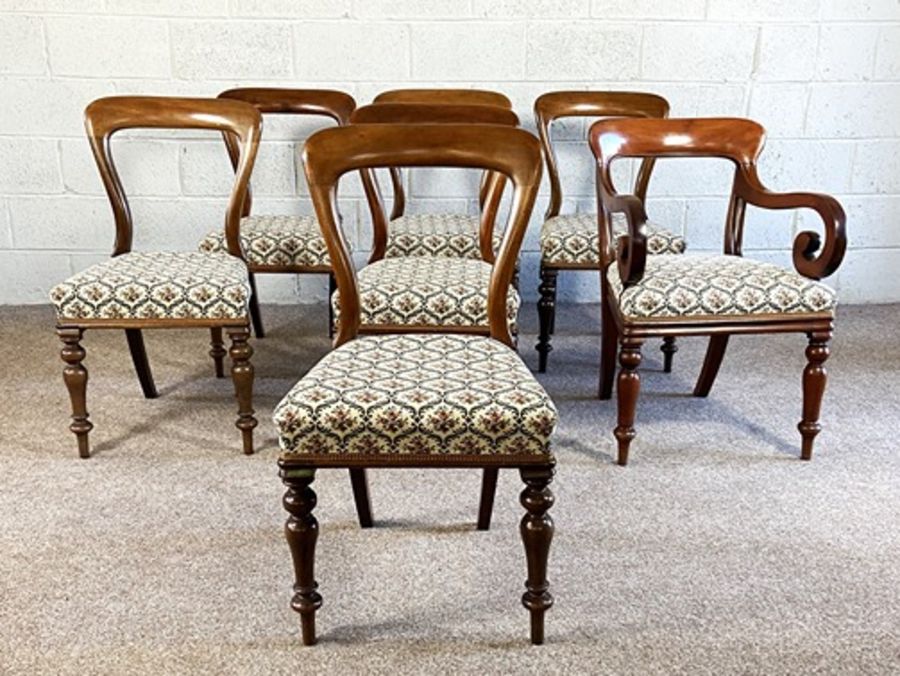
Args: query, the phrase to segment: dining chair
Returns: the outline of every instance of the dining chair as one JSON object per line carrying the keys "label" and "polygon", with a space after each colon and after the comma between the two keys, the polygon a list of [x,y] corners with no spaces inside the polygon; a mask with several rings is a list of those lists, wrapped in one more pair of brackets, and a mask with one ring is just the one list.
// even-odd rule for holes
{"label": "dining chair", "polygon": [[[244,453],[253,454],[253,430],[257,424],[252,406],[253,367],[250,362],[253,351],[249,343],[251,285],[239,238],[240,216],[259,143],[261,120],[257,109],[245,103],[227,100],[144,96],[116,96],[97,99],[85,109],[85,125],[91,148],[113,211],[117,235],[111,259],[91,266],[54,287],[49,294],[57,315],[57,333],[63,343],[64,379],[70,395],[73,413],[70,428],[77,438],[80,457],[90,457],[89,434],[93,427],[86,407],[87,371],[83,364],[86,354],[81,342],[86,329],[124,329],[134,364],[145,398],[158,397],[143,340],[142,329],[208,327],[212,335],[211,355],[218,375],[223,372],[223,330],[231,339],[232,374],[239,407],[237,426],[241,432]],[[238,149],[233,183],[224,220],[225,251],[214,253],[158,251],[132,252],[133,221],[128,201],[111,154],[111,138],[117,131],[140,128],[205,129],[235,137]]]}
{"label": "dining chair", "polygon": [[[600,246],[604,276],[609,290],[602,308],[601,399],[611,398],[617,351],[620,368],[617,383],[618,419],[614,434],[618,444],[618,464],[625,465],[635,433],[634,422],[640,383],[641,346],[648,337],[710,335],[706,357],[693,394],[706,398],[716,378],[730,335],[797,332],[807,334],[806,366],[803,372],[802,417],[798,427],[802,440],[801,459],[811,460],[826,379],[825,367],[835,317],[836,293],[819,280],[837,271],[846,249],[845,214],[839,203],[830,196],[803,192],[773,193],[761,184],[756,165],[766,137],[763,127],[748,119],[709,118],[705,119],[614,119],[597,121],[590,129],[589,141],[597,162],[597,192],[601,211]],[[722,158],[734,163],[735,170],[725,226],[723,255],[648,256],[647,216],[641,195],[616,193],[609,168],[618,158],[641,158],[647,161],[672,158]],[[814,231],[802,231],[793,238],[793,270],[742,257],[745,210],[748,204],[765,209],[812,209],[822,219],[824,238]],[[616,256],[610,252],[614,236],[608,225],[613,214],[625,215],[628,233],[618,239]]]}
{"label": "dining chair", "polygon": [[[314,216],[251,214],[252,198],[248,187],[248,194],[243,206],[240,233],[250,273],[250,280],[253,291],[250,307],[255,336],[259,338],[265,335],[255,283],[255,274],[278,274],[329,275],[329,296],[335,287],[328,252]],[[357,107],[354,98],[345,92],[324,89],[253,88],[235,88],[219,93],[219,98],[242,101],[251,104],[263,115],[319,116],[331,119],[339,126],[348,124],[351,112]],[[223,233],[217,230],[209,233],[200,243],[200,251],[219,252],[227,249]],[[237,161],[239,151],[232,138],[226,135],[225,139],[232,164]],[[369,175],[362,175],[364,192],[371,189]],[[329,314],[329,328],[334,322]]]}
{"label": "dining chair", "polygon": [[[559,119],[577,117],[619,117],[664,118],[668,116],[669,104],[664,98],[651,93],[599,91],[553,91],[536,98],[534,109],[538,133],[541,141],[550,185],[550,199],[540,234],[540,279],[538,308],[539,336],[536,346],[539,362],[538,372],[545,372],[549,354],[552,350],[551,337],[555,330],[557,279],[560,271],[600,270],[601,262],[597,213],[562,214],[563,194],[556,152],[551,137],[552,124]],[[647,223],[648,251],[653,254],[676,254],[685,251],[684,237],[654,223]],[[653,160],[644,160],[636,176],[634,193],[645,200],[653,167]],[[664,371],[671,372],[673,356],[677,349],[673,338],[668,337],[663,341]],[[615,232],[622,235],[625,230],[625,221],[617,216],[613,222]],[[605,288],[601,282],[601,304]]]}
{"label": "dining chair", "polygon": [[[279,474],[287,488],[283,503],[289,515],[284,529],[294,563],[293,609],[300,614],[303,644],[316,643],[315,616],[322,603],[313,567],[319,527],[313,511],[318,500],[311,486],[318,469],[351,467],[410,468],[517,468],[525,485],[520,501],[526,511],[519,528],[526,552],[528,576],[522,602],[530,612],[532,644],[544,642],[544,614],[552,604],[547,577],[548,554],[554,527],[548,512],[554,500],[549,488],[555,463],[549,444],[558,417],[553,403],[512,348],[506,307],[508,289],[542,173],[538,140],[523,130],[497,125],[462,124],[371,125],[320,130],[307,141],[303,159],[317,216],[326,239],[343,305],[334,348],[300,380],[273,411],[280,442]],[[513,185],[511,213],[490,277],[489,330],[485,335],[469,335],[449,330],[398,334],[365,333],[361,313],[363,292],[336,215],[335,187],[341,175],[351,171],[392,166],[458,166],[503,173]]]}

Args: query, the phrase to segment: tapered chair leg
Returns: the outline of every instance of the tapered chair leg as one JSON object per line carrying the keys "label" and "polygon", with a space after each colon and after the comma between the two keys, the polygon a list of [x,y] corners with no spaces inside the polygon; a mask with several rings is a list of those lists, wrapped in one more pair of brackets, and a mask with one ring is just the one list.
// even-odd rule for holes
{"label": "tapered chair leg", "polygon": [[808,362],[803,373],[803,412],[802,419],[798,426],[802,438],[801,459],[808,460],[812,458],[814,439],[822,428],[818,421],[827,378],[827,374],[824,364],[830,353],[828,345],[831,338],[831,332],[815,332],[808,335],[809,342],[805,352]]}
{"label": "tapered chair leg", "polygon": [[666,373],[671,373],[672,369],[674,355],[678,352],[678,347],[675,342],[676,340],[674,336],[665,336],[660,349],[663,354],[664,362],[663,371]]}
{"label": "tapered chair leg", "polygon": [[229,327],[227,331],[231,342],[230,353],[232,361],[232,374],[238,406],[238,417],[236,425],[242,434],[243,452],[248,455],[253,454],[253,431],[258,422],[254,415],[252,400],[254,370],[250,360],[253,354],[253,350],[248,341],[249,337],[249,327]]}
{"label": "tapered chair leg", "polygon": [[212,327],[210,330],[210,349],[209,354],[213,359],[215,367],[215,374],[217,378],[224,378],[224,359],[227,354],[223,340],[223,331],[222,327]]}
{"label": "tapered chair leg", "polygon": [[612,392],[615,379],[616,367],[616,359],[618,347],[618,328],[611,310],[605,288],[606,282],[601,280],[601,344],[600,367],[599,398],[603,400],[609,400],[612,396]]}
{"label": "tapered chair leg", "polygon": [[551,327],[554,321],[556,296],[557,270],[541,266],[540,274],[541,278],[539,289],[540,298],[537,305],[539,318],[539,337],[536,346],[539,359],[538,371],[542,373],[546,371],[548,355],[553,350],[550,343]]}
{"label": "tapered chair leg", "polygon": [[359,524],[361,528],[369,528],[373,527],[373,521],[366,469],[362,468],[351,468],[349,471],[356,510]]}
{"label": "tapered chair leg", "polygon": [[614,433],[618,443],[618,452],[617,463],[622,466],[627,464],[630,445],[636,434],[634,424],[637,403],[640,387],[640,376],[637,369],[641,362],[641,341],[626,338],[621,341],[619,357],[620,369],[617,382],[618,421]]}
{"label": "tapered chair leg", "polygon": [[523,605],[531,612],[531,644],[539,645],[544,642],[544,614],[553,604],[553,598],[549,591],[549,583],[547,579],[547,566],[550,547],[554,532],[553,520],[547,512],[553,504],[554,497],[548,486],[552,480],[553,474],[552,466],[520,468],[520,475],[526,486],[520,497],[520,501],[526,512],[520,523],[520,533],[525,547],[528,573],[526,583],[526,591],[522,598]]}
{"label": "tapered chair leg", "polygon": [[249,307],[253,328],[253,332],[256,338],[265,338],[265,332],[259,304],[257,288],[254,274],[250,272],[249,278],[251,289],[251,296],[249,300]]}
{"label": "tapered chair leg", "polygon": [[299,470],[282,467],[281,476],[287,490],[283,498],[283,504],[289,515],[285,525],[285,534],[291,553],[295,577],[291,607],[300,614],[303,645],[309,646],[316,643],[315,614],[322,604],[322,597],[318,592],[314,574],[315,550],[318,534],[318,523],[313,513],[317,501],[315,493],[310,486],[314,479],[314,469]]}
{"label": "tapered chair leg", "polygon": [[82,363],[87,353],[81,345],[83,330],[79,328],[67,327],[57,327],[57,333],[63,344],[61,356],[66,365],[63,372],[64,380],[70,396],[72,411],[72,421],[68,429],[76,435],[80,458],[90,458],[89,433],[93,427],[86,406],[86,393],[88,378],[88,373]]}
{"label": "tapered chair leg", "polygon": [[494,503],[499,472],[499,468],[485,468],[483,471],[481,493],[477,525],[478,530],[486,531],[490,529],[493,507]]}
{"label": "tapered chair leg", "polygon": [[125,331],[128,344],[134,367],[136,372],[145,398],[150,399],[157,398],[158,394],[155,385],[146,351],[141,329],[126,329]]}
{"label": "tapered chair leg", "polygon": [[710,392],[718,373],[725,354],[729,339],[729,335],[725,334],[717,334],[710,337],[705,360],[693,392],[693,396],[698,397],[707,397]]}

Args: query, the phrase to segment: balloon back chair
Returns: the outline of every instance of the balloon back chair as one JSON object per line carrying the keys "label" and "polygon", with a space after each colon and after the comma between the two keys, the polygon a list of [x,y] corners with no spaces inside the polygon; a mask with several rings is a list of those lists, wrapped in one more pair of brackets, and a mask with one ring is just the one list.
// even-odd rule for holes
{"label": "balloon back chair", "polygon": [[[669,103],[663,98],[652,93],[597,91],[557,91],[544,94],[535,100],[534,110],[538,132],[542,144],[550,187],[550,198],[540,236],[541,263],[538,310],[539,320],[539,337],[536,345],[539,361],[539,372],[545,372],[549,354],[552,350],[551,337],[555,329],[557,278],[560,271],[597,271],[601,265],[597,213],[562,214],[563,192],[555,149],[551,139],[552,122],[565,118],[631,117],[646,118],[666,118],[669,111]],[[648,223],[648,247],[652,254],[682,253],[686,247],[683,237],[657,224]],[[634,193],[645,200],[653,167],[653,160],[644,160],[635,179]],[[669,373],[676,348],[674,339],[668,338],[663,342],[664,370]],[[613,226],[617,235],[625,232],[624,220],[616,216]],[[601,299],[607,289],[601,282]]]}
{"label": "balloon back chair", "polygon": [[[517,467],[525,484],[520,500],[526,511],[520,527],[529,565],[523,603],[531,614],[531,642],[544,641],[544,613],[552,603],[545,572],[554,525],[547,512],[554,500],[549,489],[554,463],[549,440],[558,418],[553,404],[513,349],[506,308],[508,289],[540,180],[541,166],[539,141],[523,130],[501,126],[446,124],[392,125],[372,124],[320,131],[309,139],[304,152],[304,163],[319,222],[326,238],[342,302],[334,350],[309,371],[284,398],[273,413],[281,445],[280,475],[287,488],[283,503],[290,515],[284,528],[294,563],[293,609],[300,614],[303,643],[315,643],[315,614],[322,602],[314,575],[314,557],[319,528],[313,512],[317,499],[311,487],[316,471],[324,468]],[[336,213],[336,185],[341,175],[361,169],[395,166],[457,166],[503,173],[513,185],[511,216],[490,274],[487,333],[478,336],[451,330],[397,334],[366,330],[361,315],[361,289]]]}
{"label": "balloon back chair", "polygon": [[[134,364],[145,398],[156,398],[157,394],[143,340],[142,329],[204,327],[212,331],[212,349],[217,375],[223,375],[223,329],[231,339],[232,375],[239,405],[238,427],[242,433],[244,453],[253,453],[252,431],[257,424],[252,406],[253,369],[250,361],[253,351],[248,342],[251,285],[239,238],[240,216],[259,142],[261,118],[255,107],[238,101],[142,96],[115,96],[94,100],[85,111],[85,124],[90,144],[115,217],[116,237],[111,260],[94,265],[52,288],[50,295],[57,314],[57,332],[63,343],[64,379],[70,394],[73,412],[70,428],[77,437],[80,457],[90,457],[88,434],[93,427],[86,408],[87,372],[83,364],[86,353],[80,342],[86,329],[124,329]],[[222,132],[239,148],[235,159],[235,175],[224,220],[223,238],[228,250],[211,254],[196,252],[132,252],[133,220],[127,199],[111,154],[111,138],[117,131],[138,128],[204,129]]]}
{"label": "balloon back chair", "polygon": [[[693,395],[708,396],[732,334],[803,333],[808,337],[803,383],[802,419],[798,426],[802,439],[801,459],[812,458],[813,442],[821,427],[818,421],[826,379],[824,364],[829,354],[837,294],[818,280],[838,270],[846,248],[845,215],[839,203],[831,196],[809,193],[772,193],[760,183],[756,164],[766,136],[761,125],[746,119],[710,118],[659,120],[618,119],[597,121],[590,129],[589,141],[597,162],[597,190],[601,217],[600,246],[604,279],[610,289],[602,306],[601,399],[611,398],[617,351],[620,369],[617,381],[618,419],[614,434],[618,444],[618,464],[625,465],[635,433],[634,422],[640,383],[641,346],[647,337],[711,336],[706,358]],[[685,158],[713,157],[729,160],[735,168],[724,234],[723,255],[648,256],[647,216],[641,196],[617,193],[612,182],[610,166],[619,158],[641,158],[645,161],[674,157]],[[798,232],[793,245],[793,271],[742,257],[745,208],[748,204],[767,209],[813,209],[823,221],[824,239],[814,231]],[[625,215],[628,233],[618,239],[615,253],[610,225],[615,214]]]}

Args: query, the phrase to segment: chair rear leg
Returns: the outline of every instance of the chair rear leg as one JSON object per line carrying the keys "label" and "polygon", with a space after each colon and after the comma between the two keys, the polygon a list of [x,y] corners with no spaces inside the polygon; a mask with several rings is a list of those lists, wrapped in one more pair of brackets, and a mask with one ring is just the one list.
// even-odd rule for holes
{"label": "chair rear leg", "polygon": [[554,503],[554,497],[549,487],[553,474],[553,466],[520,468],[520,475],[526,486],[520,496],[520,501],[526,512],[520,523],[520,534],[525,547],[528,573],[526,583],[526,591],[521,599],[523,604],[531,613],[531,643],[537,645],[544,643],[544,614],[553,604],[553,598],[549,591],[549,583],[547,579],[547,566],[550,547],[554,532],[553,520],[547,512]]}
{"label": "chair rear leg", "polygon": [[538,353],[539,361],[538,372],[546,372],[548,355],[553,350],[550,343],[551,327],[554,321],[556,294],[556,287],[558,271],[550,268],[545,268],[542,264],[540,272],[541,280],[539,290],[540,298],[537,305],[539,318],[539,335],[538,342],[535,347]]}
{"label": "chair rear leg", "polygon": [[158,398],[158,393],[156,389],[145,347],[141,329],[126,329],[125,331],[128,344],[134,367],[138,377],[145,398],[150,399]]}
{"label": "chair rear leg", "polygon": [[265,338],[265,332],[258,299],[258,293],[254,273],[250,273],[249,278],[251,289],[251,296],[249,300],[249,306],[254,335],[257,338]]}
{"label": "chair rear leg", "polygon": [[93,429],[86,406],[86,391],[88,379],[88,373],[82,363],[87,354],[81,344],[83,330],[79,328],[57,327],[57,333],[63,344],[61,355],[62,359],[66,364],[63,375],[70,396],[72,411],[70,431],[76,435],[80,458],[90,458],[89,432]]}
{"label": "chair rear leg", "polygon": [[314,479],[314,469],[292,469],[282,466],[280,474],[287,490],[283,498],[283,504],[289,515],[285,525],[285,534],[291,553],[295,577],[291,606],[293,610],[300,614],[303,645],[309,646],[316,643],[315,614],[322,604],[322,597],[318,592],[314,574],[315,552],[319,529],[318,522],[313,513],[317,500],[316,494],[310,486]]}
{"label": "chair rear leg", "polygon": [[249,334],[249,327],[230,327],[227,331],[231,342],[230,353],[232,361],[232,377],[238,402],[238,418],[235,424],[242,434],[243,452],[247,455],[253,454],[253,430],[258,424],[252,404],[252,398],[254,375],[254,368],[250,361],[254,351],[248,342]]}
{"label": "chair rear leg", "polygon": [[673,336],[665,336],[660,349],[663,354],[664,362],[663,371],[666,373],[671,373],[672,369],[674,355],[678,351],[678,347],[675,342],[676,338]]}
{"label": "chair rear leg", "polygon": [[697,381],[693,392],[693,396],[698,397],[708,397],[719,370],[724,357],[730,336],[727,334],[718,334],[710,336],[706,355],[702,369]]}
{"label": "chair rear leg", "polygon": [[621,466],[627,465],[630,445],[636,435],[634,424],[636,409],[640,387],[640,376],[637,369],[641,362],[641,341],[625,337],[621,342],[621,347],[619,355],[620,370],[617,382],[618,420],[614,433],[618,443],[618,452],[617,463]]}
{"label": "chair rear leg", "polygon": [[349,470],[354,500],[358,518],[359,524],[361,528],[369,528],[373,527],[373,521],[368,483],[366,470],[363,468],[351,468]]}
{"label": "chair rear leg", "polygon": [[224,378],[224,359],[227,354],[223,340],[223,331],[222,327],[212,327],[210,330],[210,343],[211,347],[209,354],[214,361],[215,369],[215,374],[217,378]]}
{"label": "chair rear leg", "polygon": [[831,332],[811,332],[808,336],[809,342],[805,352],[808,362],[803,373],[803,412],[802,419],[798,426],[802,438],[801,459],[811,461],[814,441],[822,426],[818,421],[827,378],[827,372],[824,366],[830,352],[828,345],[831,338]]}
{"label": "chair rear leg", "polygon": [[493,467],[483,469],[481,493],[477,525],[478,530],[486,531],[490,529],[493,507],[494,503],[499,472],[499,468]]}
{"label": "chair rear leg", "polygon": [[618,329],[609,304],[605,282],[601,282],[602,286],[601,291],[601,345],[600,368],[599,399],[608,401],[612,395],[613,386],[615,379],[616,359],[618,348]]}

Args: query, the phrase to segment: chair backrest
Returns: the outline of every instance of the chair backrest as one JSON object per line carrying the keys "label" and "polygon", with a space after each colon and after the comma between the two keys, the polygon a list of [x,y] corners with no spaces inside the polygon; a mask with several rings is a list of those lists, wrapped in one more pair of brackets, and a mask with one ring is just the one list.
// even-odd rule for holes
{"label": "chair backrest", "polygon": [[[460,123],[493,124],[515,127],[519,125],[519,119],[511,109],[481,104],[376,103],[360,107],[351,116],[351,124],[445,124]],[[481,225],[479,235],[479,242],[482,258],[490,263],[494,257],[492,245],[493,231],[505,184],[505,176],[496,172],[484,172],[479,193],[479,203],[481,211]],[[371,262],[383,258],[386,248],[388,223],[378,200],[373,198],[367,193],[373,225],[373,242]],[[393,203],[390,220],[398,219],[405,211],[406,199],[399,167],[390,167],[393,196]]]}
{"label": "chair backrest", "polygon": [[511,181],[513,188],[510,216],[491,275],[488,300],[489,335],[509,345],[513,342],[506,317],[506,299],[517,259],[539,185],[542,168],[539,143],[531,134],[520,129],[495,125],[473,124],[368,124],[323,130],[310,137],[303,152],[303,161],[318,220],[327,244],[341,298],[341,319],[335,343],[339,345],[357,336],[360,324],[360,301],[355,269],[340,226],[336,208],[336,188],[339,177],[347,172],[367,168],[417,166],[465,167],[502,173]]}
{"label": "chair backrest", "polygon": [[373,99],[373,103],[413,103],[436,104],[461,104],[490,105],[512,109],[512,104],[508,97],[502,93],[489,90],[469,89],[416,88],[388,90],[380,93]]}
{"label": "chair backrest", "polygon": [[235,162],[235,175],[225,217],[225,231],[227,250],[233,255],[243,258],[239,234],[239,224],[260,139],[262,121],[259,112],[245,102],[213,99],[148,96],[113,96],[98,99],[89,104],[85,111],[85,126],[95,160],[114,213],[117,234],[113,256],[131,251],[133,236],[133,221],[128,202],[111,154],[110,141],[113,134],[124,129],[155,128],[180,129],[206,129],[220,132],[239,146]]}
{"label": "chair backrest", "polygon": [[[724,232],[724,250],[726,254],[741,255],[745,210],[748,203],[767,208],[780,209],[805,207],[817,211],[822,218],[825,229],[824,247],[817,233],[810,231],[798,233],[793,244],[794,264],[798,272],[812,278],[827,276],[839,267],[846,245],[844,213],[838,202],[829,196],[810,193],[771,193],[760,183],[757,171],[757,161],[765,142],[765,129],[755,121],[739,118],[688,118],[684,119],[604,119],[593,124],[589,132],[589,142],[597,161],[597,192],[605,227],[601,227],[601,253],[610,251],[609,209],[624,210],[628,218],[630,235],[640,234],[640,226],[647,220],[641,196],[616,194],[611,177],[611,163],[618,158],[696,158],[709,157],[729,160],[736,166]],[[646,253],[644,244],[631,235],[623,241],[618,256],[622,280],[638,280],[643,272]]]}
{"label": "chair backrest", "polygon": [[[325,89],[262,88],[254,87],[251,88],[233,88],[220,93],[217,98],[241,101],[251,104],[262,114],[321,116],[332,119],[339,127],[349,124],[351,115],[357,106],[353,96],[341,91]],[[232,165],[236,166],[239,150],[232,137],[225,135],[225,140]],[[367,196],[374,190],[371,176],[365,171],[361,176],[364,190]],[[252,189],[248,186],[247,193],[242,216],[249,216],[252,205]]]}
{"label": "chair backrest", "polygon": [[[534,105],[534,113],[547,167],[551,193],[545,219],[559,215],[563,199],[563,194],[559,174],[557,157],[551,141],[551,125],[554,120],[569,117],[618,117],[663,118],[668,117],[669,105],[663,97],[649,93],[600,91],[596,92],[578,91],[556,91],[546,93],[537,98]],[[634,191],[641,199],[645,198],[653,166],[652,159],[642,162],[637,178]]]}

